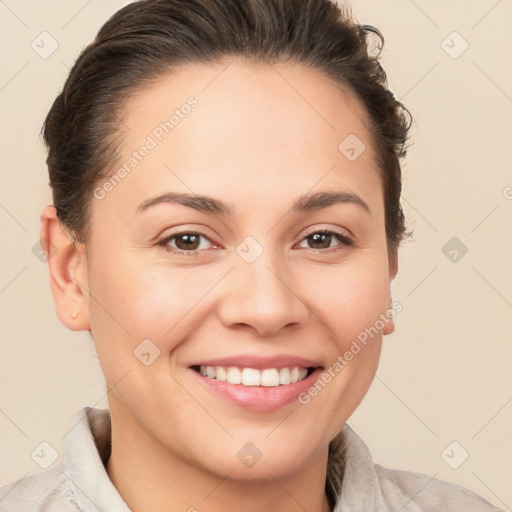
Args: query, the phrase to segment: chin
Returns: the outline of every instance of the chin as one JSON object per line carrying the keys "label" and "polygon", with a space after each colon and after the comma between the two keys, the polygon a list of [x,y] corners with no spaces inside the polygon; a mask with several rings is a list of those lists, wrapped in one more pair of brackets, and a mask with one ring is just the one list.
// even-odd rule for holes
{"label": "chin", "polygon": [[[267,437],[273,429],[265,429],[264,432],[258,432],[257,436],[244,435],[237,436],[221,447],[218,444],[215,450],[210,449],[207,458],[202,457],[202,465],[209,472],[221,478],[226,478],[229,474],[229,480],[251,481],[286,478],[310,465],[315,458],[325,456],[325,464],[327,463],[328,441],[323,446],[316,446],[312,445],[311,431],[298,435],[288,429],[279,436],[274,433]],[[274,434],[275,438],[271,439]]]}

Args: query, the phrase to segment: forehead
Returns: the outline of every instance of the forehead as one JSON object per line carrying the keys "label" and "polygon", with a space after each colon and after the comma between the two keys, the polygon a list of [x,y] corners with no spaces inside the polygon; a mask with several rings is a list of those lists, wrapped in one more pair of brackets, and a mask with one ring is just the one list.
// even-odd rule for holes
{"label": "forehead", "polygon": [[133,167],[125,181],[125,192],[131,188],[131,196],[138,198],[167,190],[209,194],[223,197],[233,205],[242,197],[248,206],[251,198],[286,196],[288,192],[298,196],[317,185],[321,189],[343,185],[350,191],[365,191],[367,202],[379,201],[380,179],[370,132],[367,112],[353,94],[319,72],[296,64],[252,64],[227,60],[223,63],[190,65],[163,76],[149,86],[139,90],[126,102],[122,113],[124,130],[120,151],[123,160],[115,165],[126,164],[133,152],[145,145],[152,148]]}
{"label": "forehead", "polygon": [[[269,64],[244,62],[234,60],[211,64],[196,64],[180,67],[176,71],[161,76],[149,85],[137,90],[124,105],[124,120],[132,135],[138,135],[138,131],[151,132],[155,121],[163,122],[179,111],[192,96],[196,99],[200,108],[194,109],[194,129],[198,130],[201,124],[208,135],[204,140],[223,136],[221,129],[248,141],[261,142],[271,134],[279,144],[284,139],[293,141],[295,136],[306,136],[314,145],[322,139],[325,144],[334,142],[348,130],[355,132],[362,138],[366,138],[369,127],[369,116],[353,91],[335,82],[317,70],[307,68],[300,64],[284,63]],[[286,128],[284,133],[279,134],[274,128]],[[213,132],[209,131],[213,124],[218,129]],[[125,141],[132,143],[130,135]],[[332,137],[325,137],[328,132]]]}

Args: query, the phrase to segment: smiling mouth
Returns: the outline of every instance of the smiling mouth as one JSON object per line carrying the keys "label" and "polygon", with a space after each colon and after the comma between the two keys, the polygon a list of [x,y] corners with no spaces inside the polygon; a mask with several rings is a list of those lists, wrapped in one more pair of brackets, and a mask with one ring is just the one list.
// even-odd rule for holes
{"label": "smiling mouth", "polygon": [[296,383],[306,379],[317,367],[306,367],[294,366],[279,368],[269,368],[261,370],[248,367],[241,368],[233,366],[229,367],[194,365],[190,367],[204,377],[237,385],[247,386],[272,387],[284,386]]}

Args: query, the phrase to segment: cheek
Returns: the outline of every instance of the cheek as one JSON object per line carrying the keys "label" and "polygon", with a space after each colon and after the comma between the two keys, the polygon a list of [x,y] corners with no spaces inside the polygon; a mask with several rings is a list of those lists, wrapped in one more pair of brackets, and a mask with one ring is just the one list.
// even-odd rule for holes
{"label": "cheek", "polygon": [[90,311],[92,331],[98,343],[100,351],[115,353],[117,358],[132,357],[134,349],[145,339],[151,339],[162,352],[168,352],[176,346],[185,332],[189,314],[193,316],[197,305],[213,285],[212,277],[193,268],[174,269],[153,263],[144,264],[142,259],[135,253],[132,258],[119,255],[111,259],[103,258],[101,264],[95,263],[90,278],[90,290],[91,296]]}
{"label": "cheek", "polygon": [[354,260],[336,268],[326,268],[314,273],[313,285],[309,288],[307,304],[324,325],[335,337],[338,346],[341,351],[367,329],[376,325],[382,327],[382,322],[378,322],[380,315],[386,312],[389,296],[389,280],[387,267],[383,266],[380,258],[363,262]]}
{"label": "cheek", "polygon": [[[91,330],[102,371],[109,385],[115,388],[115,395],[125,404],[146,403],[155,397],[154,389],[173,389],[173,382],[164,370],[168,367],[168,356],[186,336],[187,322],[179,320],[185,318],[191,302],[187,297],[186,290],[194,290],[189,278],[170,278],[171,273],[142,265],[140,259],[137,263],[134,257],[132,262],[127,258],[117,258],[110,261],[103,259],[100,265],[96,265],[90,281],[92,299],[90,308]],[[188,295],[197,295],[190,291]]]}

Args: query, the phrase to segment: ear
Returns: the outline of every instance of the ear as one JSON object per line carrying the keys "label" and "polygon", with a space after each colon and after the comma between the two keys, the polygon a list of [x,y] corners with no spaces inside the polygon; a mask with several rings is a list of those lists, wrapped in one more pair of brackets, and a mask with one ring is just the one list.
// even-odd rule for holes
{"label": "ear", "polygon": [[87,264],[85,253],[85,246],[72,240],[57,216],[55,207],[50,205],[45,207],[40,218],[41,222],[40,239],[41,246],[49,266],[51,288],[55,303],[57,314],[61,322],[68,328],[75,331],[90,330],[89,313],[89,302]]}
{"label": "ear", "polygon": [[[393,302],[391,288],[392,281],[394,280],[398,271],[398,258],[396,252],[390,256],[389,261],[389,274],[390,286],[387,304],[388,311],[394,309],[392,308]],[[390,334],[394,332],[395,328],[394,320],[390,318],[386,323],[382,334],[386,335]]]}

